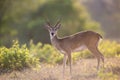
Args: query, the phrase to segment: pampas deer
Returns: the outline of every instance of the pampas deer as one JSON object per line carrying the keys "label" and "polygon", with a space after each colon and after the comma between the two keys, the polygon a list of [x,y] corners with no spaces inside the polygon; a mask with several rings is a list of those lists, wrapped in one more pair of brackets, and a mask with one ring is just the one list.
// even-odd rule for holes
{"label": "pampas deer", "polygon": [[96,57],[98,62],[97,65],[97,69],[99,69],[100,64],[100,60],[102,60],[104,66],[104,57],[100,51],[98,49],[98,43],[100,39],[101,38],[103,37],[99,34],[95,32],[91,31],[85,31],[79,32],[69,36],[67,36],[63,38],[58,38],[57,33],[58,30],[61,26],[60,20],[53,26],[52,27],[48,21],[46,25],[47,26],[45,26],[49,32],[52,45],[58,50],[62,53],[64,54],[63,65],[63,76],[64,74],[65,69],[67,58],[68,58],[70,66],[70,73],[72,73],[71,57],[71,53],[74,52],[79,51],[85,49],[87,49],[92,52],[95,57]]}

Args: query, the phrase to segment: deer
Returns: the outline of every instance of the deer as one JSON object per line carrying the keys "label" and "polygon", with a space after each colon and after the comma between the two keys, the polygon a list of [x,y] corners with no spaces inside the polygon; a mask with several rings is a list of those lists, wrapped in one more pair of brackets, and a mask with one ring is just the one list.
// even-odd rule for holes
{"label": "deer", "polygon": [[58,20],[56,24],[53,26],[51,25],[49,21],[47,21],[45,27],[49,32],[51,43],[58,51],[64,55],[63,62],[63,76],[64,76],[66,64],[67,59],[68,59],[70,68],[70,74],[72,74],[72,64],[71,55],[73,52],[77,52],[82,50],[87,49],[97,58],[97,70],[99,70],[100,62],[102,59],[103,65],[104,67],[104,58],[103,54],[99,51],[98,46],[99,40],[103,38],[102,37],[99,33],[92,31],[81,31],[69,36],[64,36],[66,37],[61,38],[57,36],[57,31],[60,29],[61,25],[60,21],[62,20]]}

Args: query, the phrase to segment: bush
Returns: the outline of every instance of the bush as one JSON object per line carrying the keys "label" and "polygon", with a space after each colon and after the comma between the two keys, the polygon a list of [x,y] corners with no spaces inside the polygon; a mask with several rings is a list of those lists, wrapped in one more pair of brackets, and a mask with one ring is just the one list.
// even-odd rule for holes
{"label": "bush", "polygon": [[50,64],[61,63],[63,56],[59,54],[60,53],[56,50],[55,49],[54,47],[49,44],[44,44],[43,46],[43,44],[39,42],[39,43],[35,45],[36,44],[33,44],[32,40],[30,43],[30,52],[36,56],[38,59],[39,57],[40,62],[49,63]]}
{"label": "bush", "polygon": [[[54,64],[57,63],[62,63],[63,57],[62,53],[60,56],[60,54],[52,45],[48,44],[44,44],[44,45],[41,43],[36,44],[36,45],[31,42],[30,45],[30,52],[38,58],[40,59],[40,62],[50,63]],[[107,57],[113,57],[120,56],[120,44],[114,41],[104,40],[99,44],[99,49],[104,56]],[[76,52],[72,54],[73,62],[80,59],[81,58],[92,58],[94,57],[90,51],[86,50],[78,52]]]}
{"label": "bush", "polygon": [[[102,40],[104,41],[100,42],[99,47],[98,47],[101,53],[106,57],[120,57],[120,44],[118,42],[114,41],[106,40]],[[93,58],[94,57],[90,51],[86,50],[85,51],[75,52],[75,54],[73,54],[73,58],[74,60],[78,60],[80,58]]]}
{"label": "bush", "polygon": [[11,71],[16,70],[21,70],[25,68],[29,68],[33,66],[37,66],[39,62],[39,60],[32,55],[30,53],[26,46],[27,45],[22,45],[21,47],[19,46],[18,41],[14,41],[14,42],[11,48],[1,47],[0,50],[0,71],[3,72]]}
{"label": "bush", "polygon": [[117,42],[115,41],[105,40],[103,41],[102,41],[99,47],[99,48],[106,58],[107,57],[115,57],[120,55],[120,44]]}

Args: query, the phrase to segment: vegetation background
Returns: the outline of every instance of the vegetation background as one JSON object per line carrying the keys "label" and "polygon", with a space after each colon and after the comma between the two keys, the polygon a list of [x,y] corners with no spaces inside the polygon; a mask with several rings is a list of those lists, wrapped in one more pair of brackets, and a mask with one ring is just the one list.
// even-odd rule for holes
{"label": "vegetation background", "polygon": [[[120,64],[119,66],[120,58],[120,22],[120,1],[118,0],[0,0],[0,80],[35,80],[33,79],[40,80],[61,80],[61,72],[62,68],[61,66],[63,57],[64,56],[59,54],[59,52],[55,50],[53,46],[51,45],[48,31],[43,27],[46,25],[46,22],[48,19],[53,26],[57,21],[60,17],[62,19],[61,22],[62,26],[58,33],[58,36],[61,37],[67,36],[83,30],[92,30],[99,33],[103,36],[103,41],[100,43],[99,48],[105,57],[106,64],[105,65],[105,69],[101,69],[96,75],[96,71],[94,67],[96,66],[94,56],[91,55],[89,51],[85,50],[85,51],[75,53],[72,55],[73,61],[74,67],[73,65],[74,70],[72,80],[89,80],[103,80],[119,80],[120,78]],[[65,80],[69,80],[67,76]],[[91,62],[95,62],[93,63],[91,65]],[[68,76],[68,73],[65,74]],[[54,76],[57,75],[58,77]],[[91,69],[88,68],[91,67]],[[83,59],[82,61],[80,60]],[[79,72],[77,71],[80,70]]]}

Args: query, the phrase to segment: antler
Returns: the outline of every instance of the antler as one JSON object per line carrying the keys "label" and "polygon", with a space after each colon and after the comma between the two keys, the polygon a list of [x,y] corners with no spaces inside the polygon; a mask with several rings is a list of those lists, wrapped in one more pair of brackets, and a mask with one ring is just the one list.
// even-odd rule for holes
{"label": "antler", "polygon": [[47,25],[51,27],[51,25],[48,19],[46,21]]}
{"label": "antler", "polygon": [[45,28],[49,30],[50,28],[51,30],[51,25],[47,17],[46,19],[46,23]]}
{"label": "antler", "polygon": [[61,19],[60,17],[57,22],[54,27],[55,27],[60,23]]}

